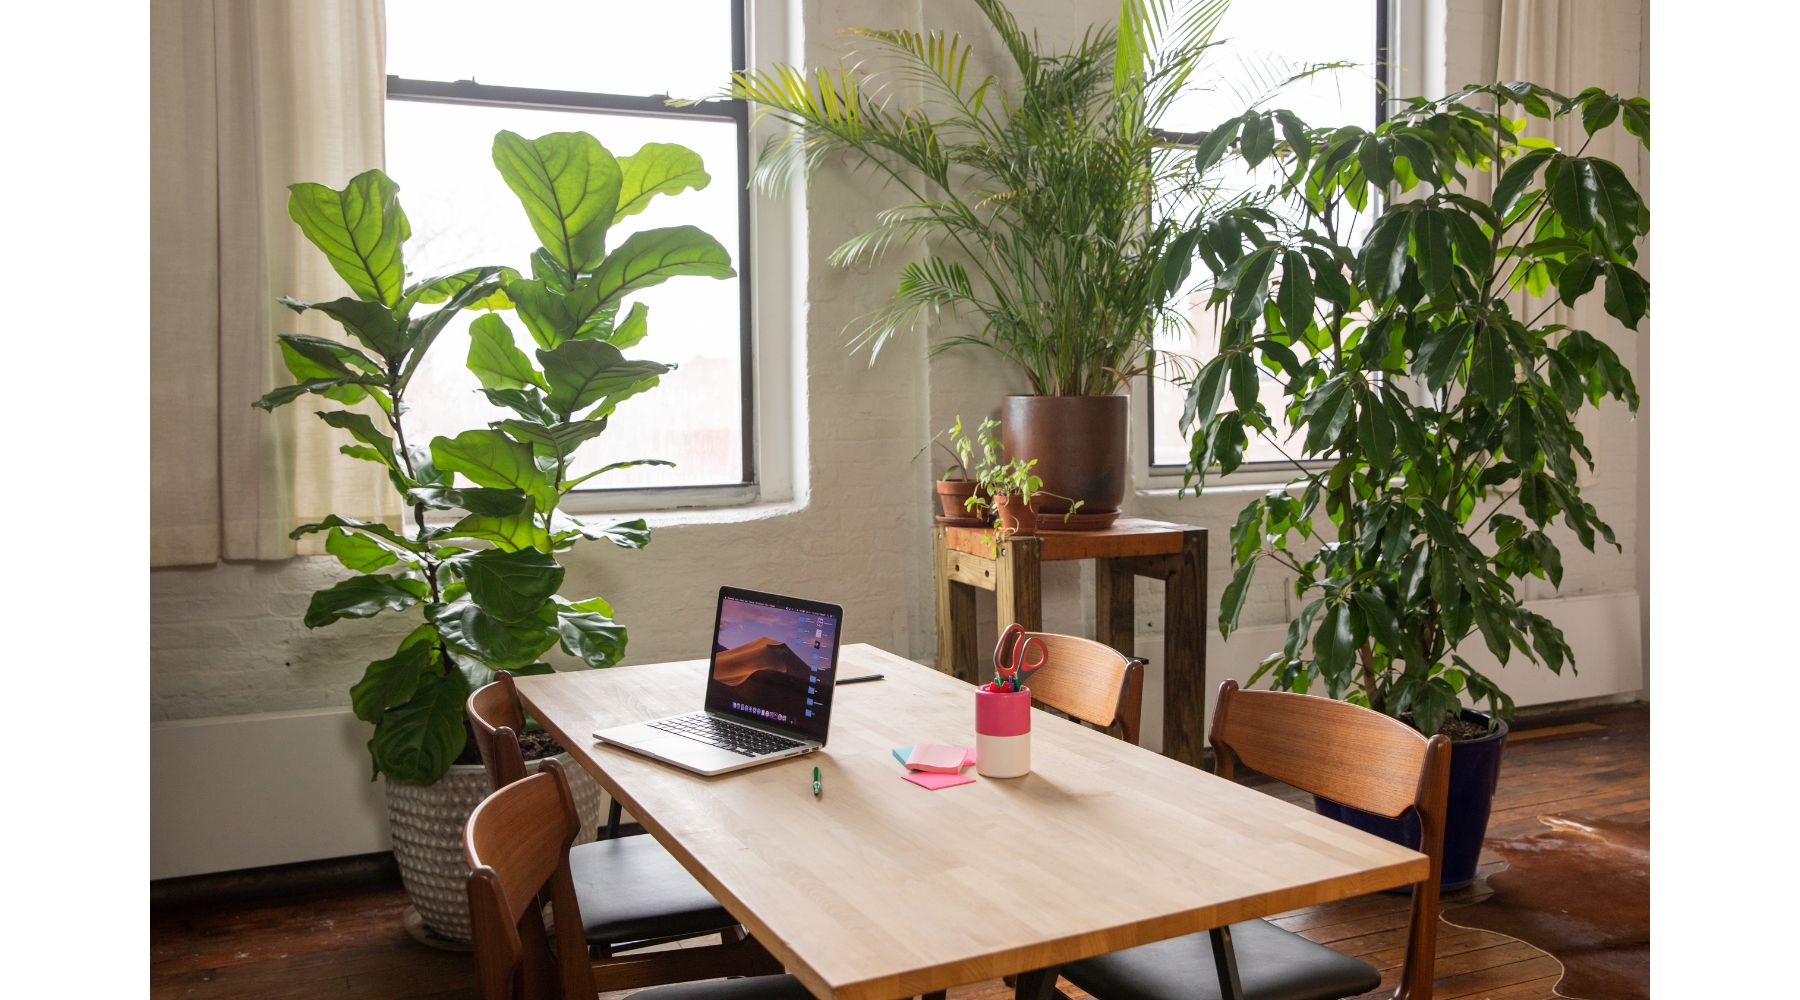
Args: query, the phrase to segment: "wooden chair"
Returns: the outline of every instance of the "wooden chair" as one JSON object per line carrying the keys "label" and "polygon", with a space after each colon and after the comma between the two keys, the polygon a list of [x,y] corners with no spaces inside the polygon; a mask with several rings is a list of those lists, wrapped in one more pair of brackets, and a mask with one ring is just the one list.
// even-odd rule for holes
{"label": "wooden chair", "polygon": [[[581,931],[598,990],[609,991],[690,981],[729,975],[756,975],[781,971],[778,963],[740,927],[736,920],[650,836],[631,836],[571,846],[565,850],[575,901],[562,911],[581,918],[573,925]],[[501,671],[495,681],[471,694],[465,706],[478,749],[496,792],[526,779],[525,764],[517,736],[525,721],[511,676]],[[718,934],[720,944],[674,951],[637,952],[648,945]]]}
{"label": "wooden chair", "polygon": [[[1421,850],[1429,859],[1429,874],[1414,886],[1405,961],[1395,1000],[1431,1000],[1450,746],[1444,735],[1428,739],[1396,719],[1343,702],[1297,694],[1242,690],[1230,680],[1221,685],[1211,735],[1218,775],[1231,779],[1238,763],[1289,785],[1391,819],[1415,810],[1422,830]],[[1060,974],[1099,1000],[1188,1000],[1224,997],[1330,1000],[1365,993],[1380,986],[1380,973],[1373,967],[1258,919],[1109,954],[1062,967]]]}
{"label": "wooden chair", "polygon": [[[561,763],[550,760],[537,773],[502,786],[481,803],[470,816],[465,831],[465,853],[472,870],[467,882],[477,974],[482,1000],[590,1000],[607,987],[597,982],[586,956],[586,946],[579,919],[555,919],[555,948],[543,921],[541,900],[548,898],[553,915],[560,918],[581,908],[568,858],[580,821]],[[783,974],[752,978],[668,986],[633,994],[634,1000],[804,1000],[809,996],[797,980]]]}
{"label": "wooden chair", "polygon": [[1101,729],[1118,728],[1124,740],[1136,746],[1140,742],[1143,672],[1142,663],[1099,642],[1085,638],[1052,633],[1028,633],[1029,637],[1043,641],[1048,657],[1045,666],[1033,673],[1028,680],[1034,702]]}

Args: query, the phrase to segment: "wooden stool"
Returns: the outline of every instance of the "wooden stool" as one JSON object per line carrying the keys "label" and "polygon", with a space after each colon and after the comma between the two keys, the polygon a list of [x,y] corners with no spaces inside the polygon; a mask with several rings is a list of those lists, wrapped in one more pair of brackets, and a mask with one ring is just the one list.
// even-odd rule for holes
{"label": "wooden stool", "polygon": [[1123,517],[1108,529],[1086,532],[1045,531],[1035,536],[1009,538],[995,550],[990,529],[940,526],[934,530],[938,669],[975,684],[983,667],[975,633],[975,589],[994,592],[999,623],[1019,622],[1027,631],[1042,631],[1041,564],[1050,561],[1095,559],[1097,639],[1128,656],[1134,654],[1134,578],[1140,575],[1165,581],[1163,754],[1192,765],[1201,766],[1206,712],[1205,654],[1206,562],[1207,528]]}

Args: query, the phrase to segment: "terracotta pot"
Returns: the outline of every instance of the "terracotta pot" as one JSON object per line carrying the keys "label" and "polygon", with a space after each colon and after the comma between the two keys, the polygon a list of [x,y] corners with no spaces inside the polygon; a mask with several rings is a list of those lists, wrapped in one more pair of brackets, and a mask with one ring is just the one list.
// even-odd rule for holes
{"label": "terracotta pot", "polygon": [[945,517],[962,518],[974,516],[966,507],[966,502],[975,492],[976,484],[974,480],[960,479],[956,480],[938,480],[935,484],[937,498],[941,507],[941,512]]}
{"label": "terracotta pot", "polygon": [[1038,526],[1038,509],[1039,502],[1035,497],[1030,505],[1020,504],[1016,495],[1004,495],[995,498],[997,522],[1000,527],[1014,535],[1029,536],[1037,534]]}
{"label": "terracotta pot", "polygon": [[1130,397],[1123,395],[1099,396],[1005,396],[1001,416],[1001,440],[1008,458],[1037,459],[1033,472],[1043,480],[1043,490],[1062,496],[1044,496],[1040,508],[1044,514],[1064,514],[1073,499],[1083,501],[1082,514],[1117,512],[1125,495],[1127,444],[1130,410]]}

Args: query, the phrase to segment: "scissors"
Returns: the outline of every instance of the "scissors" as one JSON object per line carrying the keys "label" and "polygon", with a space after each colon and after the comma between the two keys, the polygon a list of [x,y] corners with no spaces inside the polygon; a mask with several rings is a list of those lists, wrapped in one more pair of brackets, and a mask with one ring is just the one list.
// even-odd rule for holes
{"label": "scissors", "polygon": [[1014,623],[1004,629],[995,650],[996,689],[1004,689],[1006,681],[1012,681],[1012,690],[1019,690],[1025,673],[1043,666],[1047,660],[1047,649],[1042,639],[1029,635],[1021,625]]}

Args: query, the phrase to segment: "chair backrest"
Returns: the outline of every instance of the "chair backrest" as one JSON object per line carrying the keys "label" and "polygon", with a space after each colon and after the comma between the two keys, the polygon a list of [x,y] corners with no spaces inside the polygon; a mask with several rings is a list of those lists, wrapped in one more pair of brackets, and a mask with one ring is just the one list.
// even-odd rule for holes
{"label": "chair backrest", "polygon": [[476,690],[467,699],[465,709],[479,754],[490,778],[490,788],[497,789],[525,777],[525,763],[517,736],[525,727],[524,713],[511,675],[504,671],[498,671],[493,682]]}
{"label": "chair backrest", "polygon": [[1241,690],[1235,680],[1221,684],[1211,732],[1217,774],[1230,779],[1238,763],[1307,792],[1387,818],[1416,812],[1422,832],[1419,850],[1429,858],[1428,876],[1414,886],[1407,950],[1400,987],[1394,996],[1403,1000],[1431,997],[1451,746],[1442,734],[1427,739],[1411,727],[1388,716],[1341,701],[1292,693]]}
{"label": "chair backrest", "polygon": [[548,759],[534,775],[507,784],[492,793],[472,812],[465,828],[465,853],[472,870],[467,882],[477,973],[483,1000],[552,1000],[559,997],[591,997],[595,994],[580,918],[556,919],[557,949],[552,955],[539,901],[547,896],[556,915],[579,914],[568,858],[580,819],[560,762]]}
{"label": "chair backrest", "polygon": [[1118,725],[1126,742],[1139,743],[1142,699],[1142,667],[1139,662],[1099,642],[1080,637],[1051,633],[1028,633],[1031,637],[1044,641],[1047,655],[1046,665],[1031,675],[1029,685],[1034,701],[1079,720],[1105,729]]}

